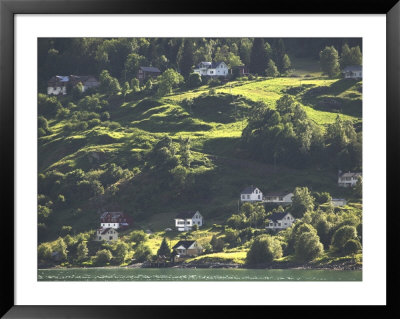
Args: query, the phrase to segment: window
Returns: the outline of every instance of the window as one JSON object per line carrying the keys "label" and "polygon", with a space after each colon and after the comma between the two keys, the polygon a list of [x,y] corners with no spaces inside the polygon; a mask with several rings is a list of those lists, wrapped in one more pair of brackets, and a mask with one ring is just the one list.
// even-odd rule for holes
{"label": "window", "polygon": [[242,195],[242,199],[245,199],[245,195]]}
{"label": "window", "polygon": [[281,226],[281,223],[278,223],[278,226]]}
{"label": "window", "polygon": [[112,240],[113,238],[113,236],[109,236],[109,240]]}
{"label": "window", "polygon": [[101,236],[100,235],[98,239],[101,240]]}
{"label": "window", "polygon": [[279,201],[283,201],[283,197],[281,195],[279,198]]}
{"label": "window", "polygon": [[250,199],[250,195],[247,195],[247,199]]}
{"label": "window", "polygon": [[261,195],[258,195],[258,199],[262,198],[261,197]]}

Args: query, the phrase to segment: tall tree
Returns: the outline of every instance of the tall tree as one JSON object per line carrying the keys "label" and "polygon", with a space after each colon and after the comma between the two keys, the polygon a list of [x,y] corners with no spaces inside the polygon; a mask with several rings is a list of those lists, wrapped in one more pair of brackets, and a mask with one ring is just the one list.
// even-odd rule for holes
{"label": "tall tree", "polygon": [[194,63],[193,52],[193,43],[191,39],[186,39],[184,43],[183,51],[182,56],[180,63],[180,67],[181,73],[185,78],[187,78],[191,72]]}
{"label": "tall tree", "polygon": [[267,68],[267,64],[268,62],[267,57],[267,53],[265,48],[264,41],[262,38],[255,38],[253,44],[250,57],[250,72],[255,73],[260,75],[264,75]]}
{"label": "tall tree", "polygon": [[167,242],[166,237],[164,237],[159,249],[158,248],[157,255],[158,256],[165,256],[169,257],[171,254],[171,250]]}
{"label": "tall tree", "polygon": [[332,46],[328,46],[330,47],[325,47],[325,49],[320,52],[320,63],[322,71],[328,75],[329,77],[333,77],[337,76],[340,70],[339,65],[339,59],[337,50]]}

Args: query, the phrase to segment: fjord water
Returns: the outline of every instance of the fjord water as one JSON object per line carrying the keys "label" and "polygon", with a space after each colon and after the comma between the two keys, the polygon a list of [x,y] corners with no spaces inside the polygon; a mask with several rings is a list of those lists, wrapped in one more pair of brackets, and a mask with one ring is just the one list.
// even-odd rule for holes
{"label": "fjord water", "polygon": [[338,270],[282,269],[214,269],[172,268],[77,268],[73,269],[38,269],[38,281],[362,281],[362,270]]}

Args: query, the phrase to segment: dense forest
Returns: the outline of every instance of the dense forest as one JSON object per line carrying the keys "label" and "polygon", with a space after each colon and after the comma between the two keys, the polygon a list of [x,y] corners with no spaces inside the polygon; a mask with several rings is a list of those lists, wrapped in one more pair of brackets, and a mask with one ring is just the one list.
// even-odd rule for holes
{"label": "dense forest", "polygon": [[[60,260],[69,264],[82,265],[108,264],[124,264],[135,255],[139,261],[155,255],[166,235],[170,240],[199,238],[208,253],[231,254],[250,264],[255,264],[287,257],[310,261],[329,252],[337,259],[361,250],[362,218],[362,179],[354,189],[337,186],[338,171],[362,172],[362,81],[354,79],[343,79],[341,73],[347,66],[362,65],[362,39],[343,38],[72,38],[38,38],[38,217],[39,255],[43,265],[55,264],[51,253],[56,251],[63,256]],[[133,217],[133,226],[115,243],[100,243],[91,241],[95,229],[99,227],[99,215],[105,211],[122,211]],[[290,191],[295,193],[295,200],[290,207],[239,204],[239,192],[248,185],[256,185],[265,192]],[[47,94],[48,82],[54,75],[95,75],[101,85],[82,92],[82,83],[67,88],[68,94],[53,96]],[[173,228],[175,214],[186,210],[200,210],[209,227],[186,234],[165,233],[165,228]],[[232,71],[227,77],[204,77],[192,71],[202,61],[225,62],[229,69],[245,65],[250,73],[244,76]],[[300,221],[296,225],[276,234],[265,231],[269,215],[282,211],[289,211]],[[160,76],[143,81],[137,79],[139,67],[157,67],[161,72]],[[332,207],[331,198],[347,198],[348,206]],[[151,230],[154,234],[149,237],[143,230]]]}

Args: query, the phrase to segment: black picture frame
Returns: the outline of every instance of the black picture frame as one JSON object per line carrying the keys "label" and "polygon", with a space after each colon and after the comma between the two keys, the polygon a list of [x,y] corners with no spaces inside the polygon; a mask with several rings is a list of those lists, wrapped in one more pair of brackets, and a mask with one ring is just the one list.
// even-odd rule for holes
{"label": "black picture frame", "polygon": [[[172,306],[30,306],[15,305],[14,274],[14,186],[14,119],[14,15],[19,14],[146,14],[225,14],[229,13],[268,14],[385,14],[387,19],[386,37],[387,41],[387,141],[387,172],[387,188],[387,305],[378,307],[349,307],[339,306],[319,307],[312,311],[321,311],[330,315],[354,317],[364,311],[372,315],[391,316],[396,312],[395,286],[398,281],[393,275],[394,255],[389,253],[396,251],[394,233],[396,217],[388,212],[395,213],[396,183],[398,175],[396,165],[399,161],[398,138],[400,134],[399,116],[400,96],[399,64],[400,50],[400,2],[396,0],[388,1],[344,0],[310,0],[305,2],[297,1],[266,3],[262,6],[260,2],[248,1],[242,6],[231,3],[204,1],[195,3],[190,1],[142,0],[131,1],[127,0],[0,0],[0,39],[1,43],[0,54],[1,63],[0,80],[0,111],[1,179],[6,187],[1,191],[2,214],[3,222],[9,225],[3,229],[3,240],[1,252],[1,307],[0,314],[7,318],[156,318],[168,316],[180,317],[184,313],[190,313],[190,317],[208,317],[213,316],[224,317],[232,313],[236,316],[249,316],[249,310],[241,307],[213,307],[193,306],[188,309]],[[285,309],[285,315],[310,314],[308,307],[296,307],[292,306]],[[278,314],[281,310],[273,306],[268,308],[268,315]]]}

